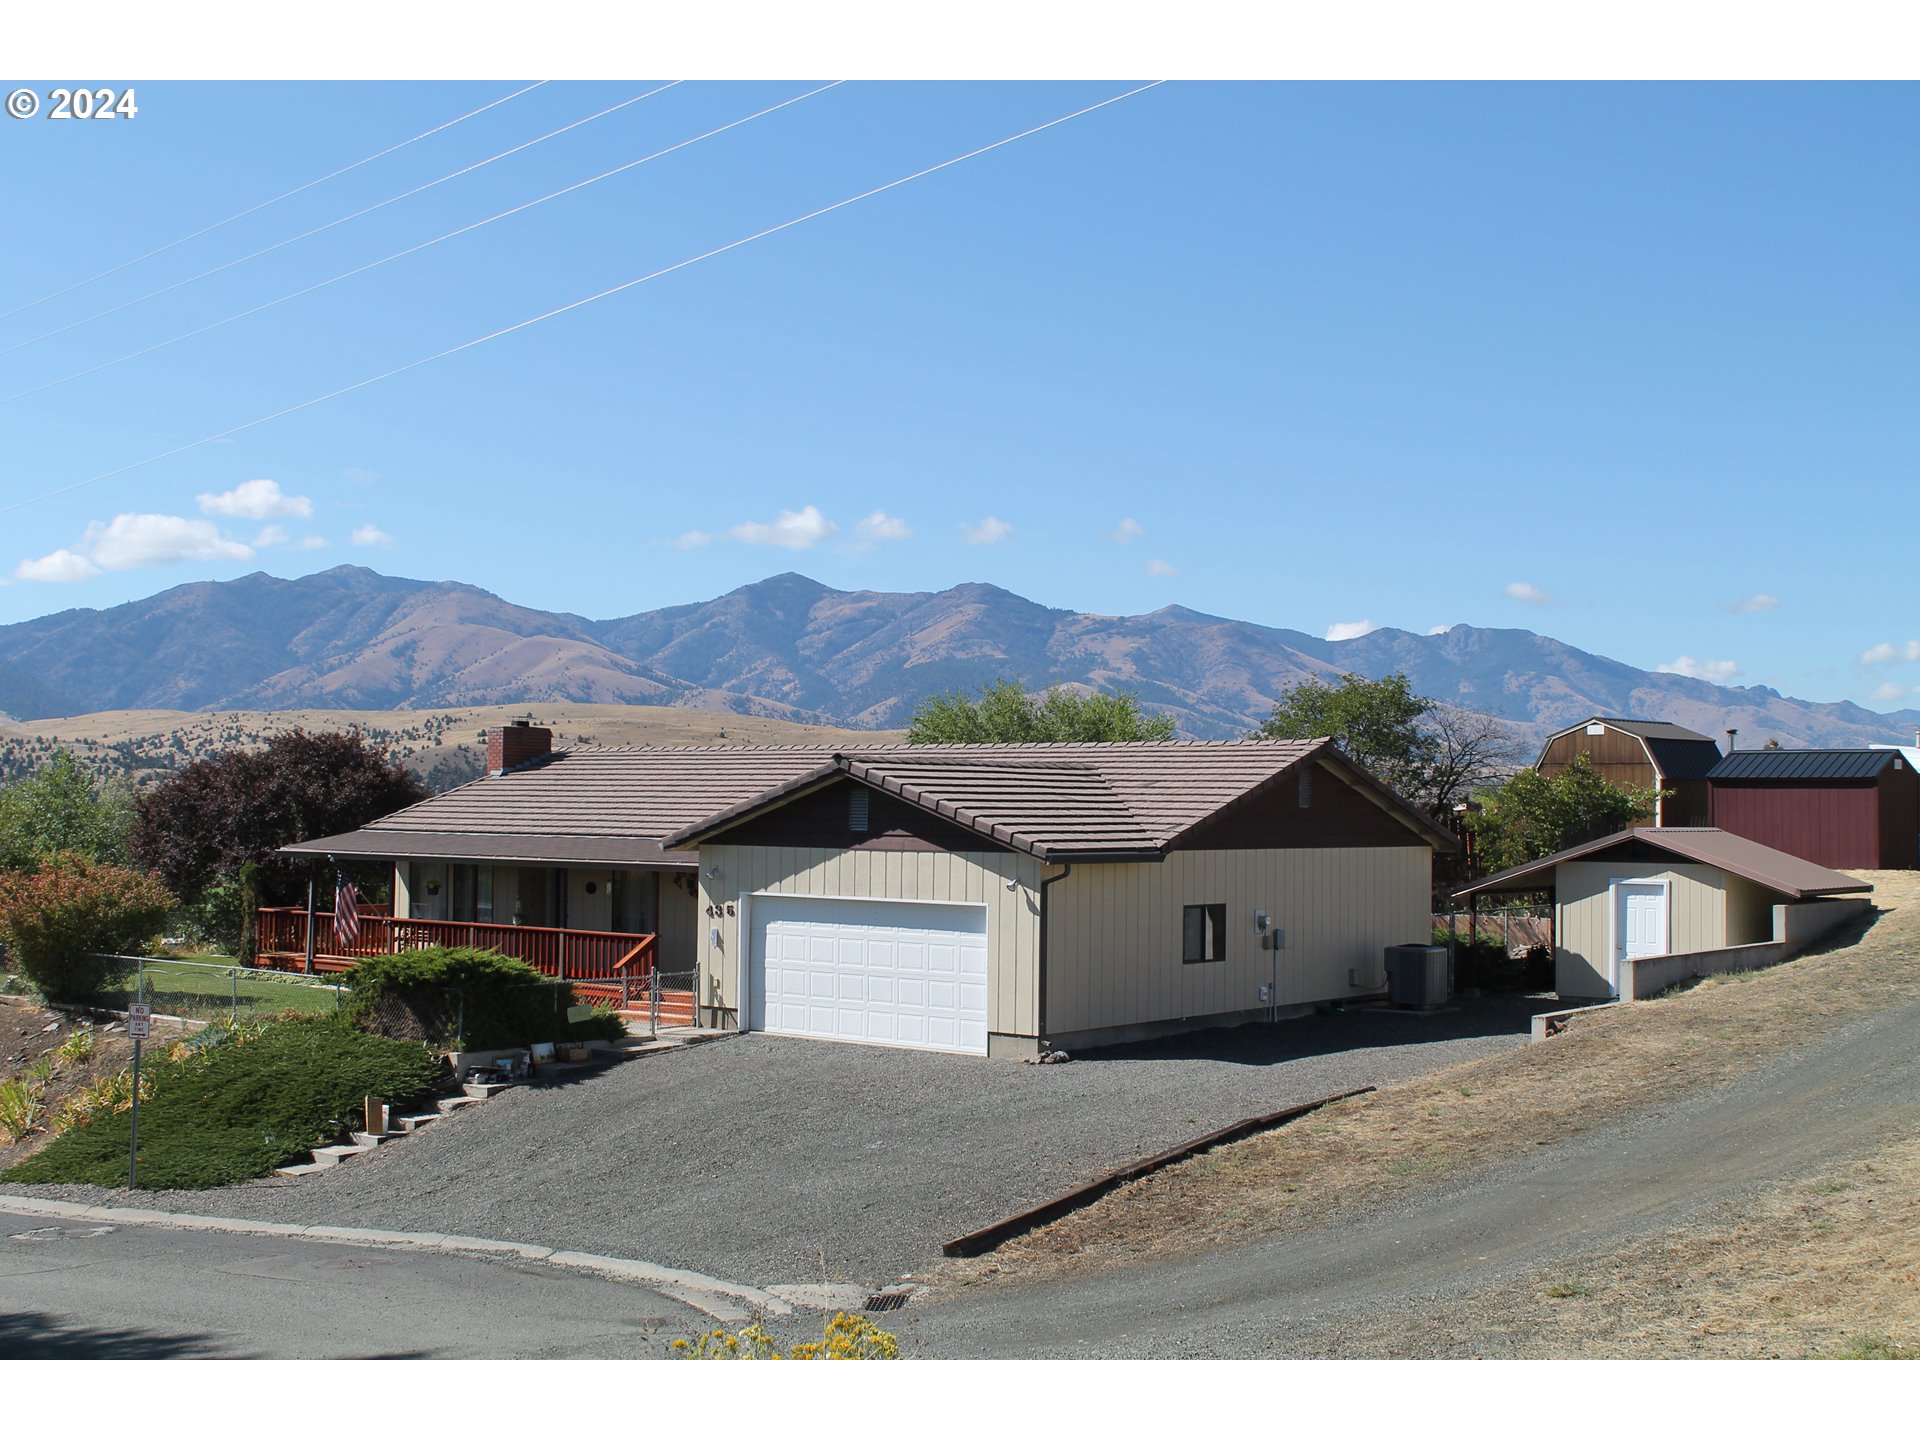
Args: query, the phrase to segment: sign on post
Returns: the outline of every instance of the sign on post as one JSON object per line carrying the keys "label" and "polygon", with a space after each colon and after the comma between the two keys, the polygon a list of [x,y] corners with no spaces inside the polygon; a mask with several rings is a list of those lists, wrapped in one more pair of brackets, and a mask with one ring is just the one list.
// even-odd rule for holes
{"label": "sign on post", "polygon": [[151,1028],[151,1008],[149,1004],[135,1002],[128,1006],[128,1033],[134,1044],[132,1067],[132,1084],[129,1161],[129,1190],[137,1187],[137,1163],[140,1080],[141,1042],[149,1037]]}

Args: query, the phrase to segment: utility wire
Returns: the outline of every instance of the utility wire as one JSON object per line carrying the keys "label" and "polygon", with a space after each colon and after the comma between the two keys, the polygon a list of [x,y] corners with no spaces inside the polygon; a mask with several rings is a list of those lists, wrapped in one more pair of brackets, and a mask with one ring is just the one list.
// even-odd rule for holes
{"label": "utility wire", "polygon": [[90,277],[0,314],[1,322],[47,302],[72,293],[256,213],[454,126],[549,83],[541,80],[320,177]]}
{"label": "utility wire", "polygon": [[808,222],[1107,107],[1167,83],[1156,80],[1137,87],[755,233],[451,347],[299,403],[72,484],[0,508],[0,514],[7,514],[219,441],[477,347]]}
{"label": "utility wire", "polygon": [[846,83],[834,81],[555,191],[389,255],[195,329],[41,385],[1,398],[1,407],[158,351],[372,270],[626,172]]}
{"label": "utility wire", "polygon": [[555,130],[322,225],[72,323],[0,350],[1,357],[118,313],[352,221],[477,170],[597,120],[684,82],[673,80]]}

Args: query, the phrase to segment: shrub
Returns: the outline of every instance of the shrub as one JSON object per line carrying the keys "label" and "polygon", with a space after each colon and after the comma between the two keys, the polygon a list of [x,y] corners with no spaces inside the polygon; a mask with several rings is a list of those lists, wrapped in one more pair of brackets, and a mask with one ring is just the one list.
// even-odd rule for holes
{"label": "shrub", "polygon": [[527,963],[491,950],[456,947],[432,947],[364,960],[351,972],[346,1012],[354,1022],[370,1032],[475,1050],[515,1047],[548,1041],[619,1038],[625,1028],[611,1010],[598,1006],[592,1019],[569,1021],[568,1010],[579,1003],[572,987],[549,982]]}
{"label": "shrub", "polygon": [[37,1125],[42,1111],[39,1095],[29,1081],[23,1078],[0,1083],[0,1143],[11,1143],[25,1136]]}
{"label": "shrub", "polygon": [[[403,1105],[432,1093],[442,1073],[438,1060],[420,1045],[369,1035],[330,1019],[292,1018],[261,1026],[239,1028],[218,1043],[190,1046],[177,1059],[170,1056],[143,1070],[138,1177],[142,1188],[201,1188],[253,1179],[344,1133],[359,1120],[365,1098],[373,1094]],[[131,1079],[123,1074],[101,1088],[84,1117],[64,1114],[55,1126],[65,1130],[44,1150],[6,1172],[6,1180],[27,1183],[124,1184],[130,1139]]]}
{"label": "shrub", "polygon": [[734,1334],[719,1329],[702,1335],[695,1340],[676,1339],[672,1348],[678,1358],[712,1360],[891,1360],[900,1358],[897,1338],[861,1316],[840,1312],[826,1323],[822,1341],[797,1343],[783,1354],[772,1336],[758,1324],[751,1324]]}
{"label": "shrub", "polygon": [[120,866],[96,863],[71,851],[51,857],[33,874],[0,872],[0,935],[18,968],[51,1000],[84,999],[98,988],[110,965],[98,956],[147,948],[175,902],[171,894],[153,876]]}

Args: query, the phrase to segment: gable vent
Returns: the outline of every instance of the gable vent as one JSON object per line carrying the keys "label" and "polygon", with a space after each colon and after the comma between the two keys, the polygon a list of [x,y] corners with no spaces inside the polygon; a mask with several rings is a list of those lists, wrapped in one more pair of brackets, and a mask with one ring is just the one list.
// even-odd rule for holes
{"label": "gable vent", "polygon": [[856,787],[849,793],[849,830],[858,833],[865,833],[869,827],[869,815],[870,793],[865,789]]}

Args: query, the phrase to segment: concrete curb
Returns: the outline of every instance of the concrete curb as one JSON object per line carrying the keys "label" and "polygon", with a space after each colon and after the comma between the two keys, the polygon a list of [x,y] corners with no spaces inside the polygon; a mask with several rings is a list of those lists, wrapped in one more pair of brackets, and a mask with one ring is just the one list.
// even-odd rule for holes
{"label": "concrete curb", "polygon": [[0,1209],[35,1217],[303,1239],[320,1243],[364,1245],[431,1252],[505,1255],[651,1288],[723,1322],[735,1323],[752,1319],[755,1313],[790,1317],[794,1304],[765,1290],[642,1261],[469,1236],[325,1225],[301,1225],[22,1197],[0,1191]]}

